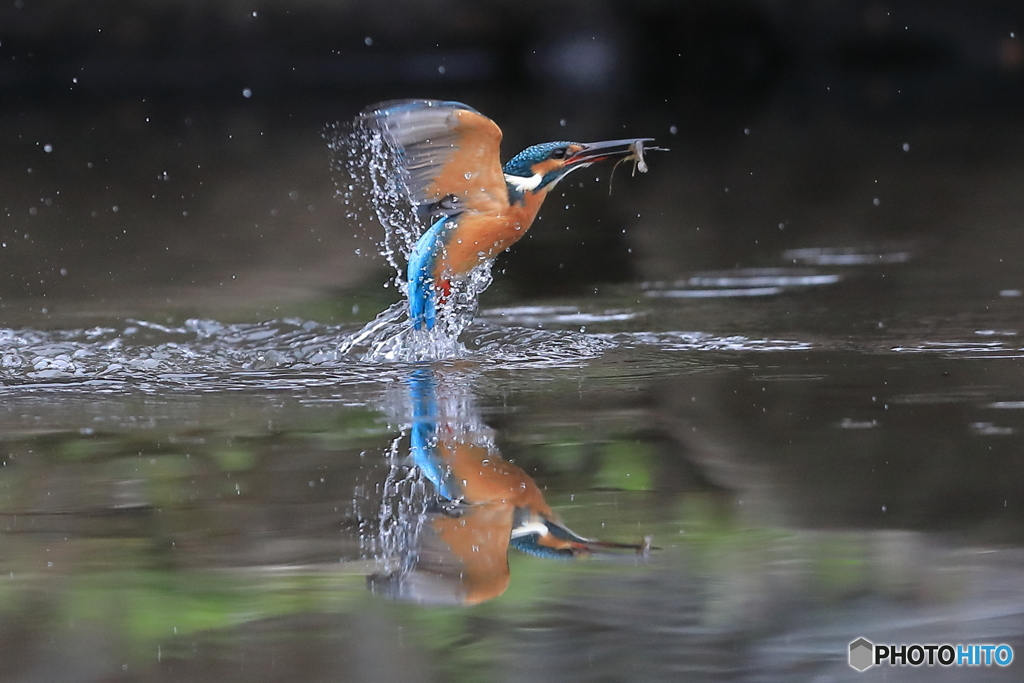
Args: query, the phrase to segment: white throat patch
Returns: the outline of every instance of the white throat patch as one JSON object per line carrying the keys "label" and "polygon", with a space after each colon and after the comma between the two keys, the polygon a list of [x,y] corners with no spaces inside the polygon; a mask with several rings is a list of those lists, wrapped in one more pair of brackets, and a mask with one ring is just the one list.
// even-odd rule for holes
{"label": "white throat patch", "polygon": [[504,174],[505,181],[521,193],[534,190],[538,187],[543,179],[543,176],[536,174],[530,177],[526,178],[514,175]]}
{"label": "white throat patch", "polygon": [[532,521],[513,529],[511,534],[511,538],[517,538],[533,534],[537,534],[542,536],[548,534],[548,529],[543,521]]}

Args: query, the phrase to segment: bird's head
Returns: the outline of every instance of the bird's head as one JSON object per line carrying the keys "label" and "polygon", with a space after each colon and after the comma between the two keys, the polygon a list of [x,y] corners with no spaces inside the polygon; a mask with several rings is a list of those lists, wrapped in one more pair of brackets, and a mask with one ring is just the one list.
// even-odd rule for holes
{"label": "bird's head", "polygon": [[643,144],[654,140],[648,139],[624,139],[591,143],[582,143],[563,141],[544,143],[527,148],[508,161],[503,168],[505,179],[510,191],[521,195],[530,192],[538,192],[551,189],[559,181],[573,171],[610,158],[636,157],[642,153]]}
{"label": "bird's head", "polygon": [[563,525],[543,514],[526,508],[516,508],[510,542],[511,545],[521,551],[538,556],[551,558],[570,557],[587,552],[589,541],[573,532]]}

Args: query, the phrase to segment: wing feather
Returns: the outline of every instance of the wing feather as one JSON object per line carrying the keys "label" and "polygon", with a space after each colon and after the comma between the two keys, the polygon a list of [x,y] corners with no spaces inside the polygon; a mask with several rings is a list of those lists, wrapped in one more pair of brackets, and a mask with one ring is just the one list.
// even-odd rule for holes
{"label": "wing feather", "polygon": [[368,128],[380,130],[397,152],[404,183],[413,204],[430,212],[453,214],[465,211],[489,212],[508,206],[508,194],[500,161],[501,130],[493,121],[463,103],[432,100],[406,100],[380,103],[365,109],[357,120]]}

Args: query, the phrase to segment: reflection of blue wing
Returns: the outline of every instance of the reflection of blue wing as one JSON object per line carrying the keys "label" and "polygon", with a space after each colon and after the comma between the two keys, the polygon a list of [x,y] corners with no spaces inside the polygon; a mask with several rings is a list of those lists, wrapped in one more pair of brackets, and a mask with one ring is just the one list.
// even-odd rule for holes
{"label": "reflection of blue wing", "polygon": [[415,329],[432,329],[435,324],[436,309],[434,279],[434,266],[444,244],[445,236],[455,224],[445,216],[437,221],[420,237],[410,255],[407,268],[409,315]]}
{"label": "reflection of blue wing", "polygon": [[437,455],[436,431],[438,416],[434,379],[429,368],[422,368],[414,371],[409,378],[410,394],[414,419],[411,430],[411,456],[414,463],[428,480],[434,484],[440,496],[449,500],[457,500],[461,497],[451,479],[448,467]]}

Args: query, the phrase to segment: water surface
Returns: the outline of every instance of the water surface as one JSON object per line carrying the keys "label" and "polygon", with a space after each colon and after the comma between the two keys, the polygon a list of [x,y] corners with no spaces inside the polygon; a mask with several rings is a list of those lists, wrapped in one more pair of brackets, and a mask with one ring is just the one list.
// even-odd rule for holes
{"label": "water surface", "polygon": [[[293,319],[231,325],[208,319],[121,322],[78,329],[3,329],[3,466],[0,470],[0,592],[7,680],[45,680],[76,673],[132,679],[286,680],[295,678],[509,680],[843,680],[857,676],[845,663],[845,645],[860,635],[879,642],[1005,642],[1020,648],[1024,620],[1020,453],[1024,416],[1017,297],[996,292],[934,306],[930,317],[860,296],[875,281],[930,276],[926,265],[882,258],[808,258],[814,265],[699,273],[679,281],[619,286],[576,300],[483,308],[464,338],[466,355],[430,366],[449,385],[447,409],[533,478],[568,526],[586,536],[633,542],[650,534],[658,547],[647,560],[626,555],[557,562],[509,551],[510,579],[506,592],[475,607],[421,607],[370,594],[364,577],[385,571],[403,551],[401,538],[385,537],[387,481],[409,465],[409,379],[423,364],[369,363],[337,353],[340,342],[360,326]],[[905,678],[957,680],[962,671],[901,671]],[[982,680],[1010,680],[1005,669],[971,671]],[[842,253],[869,253],[863,244]]]}

